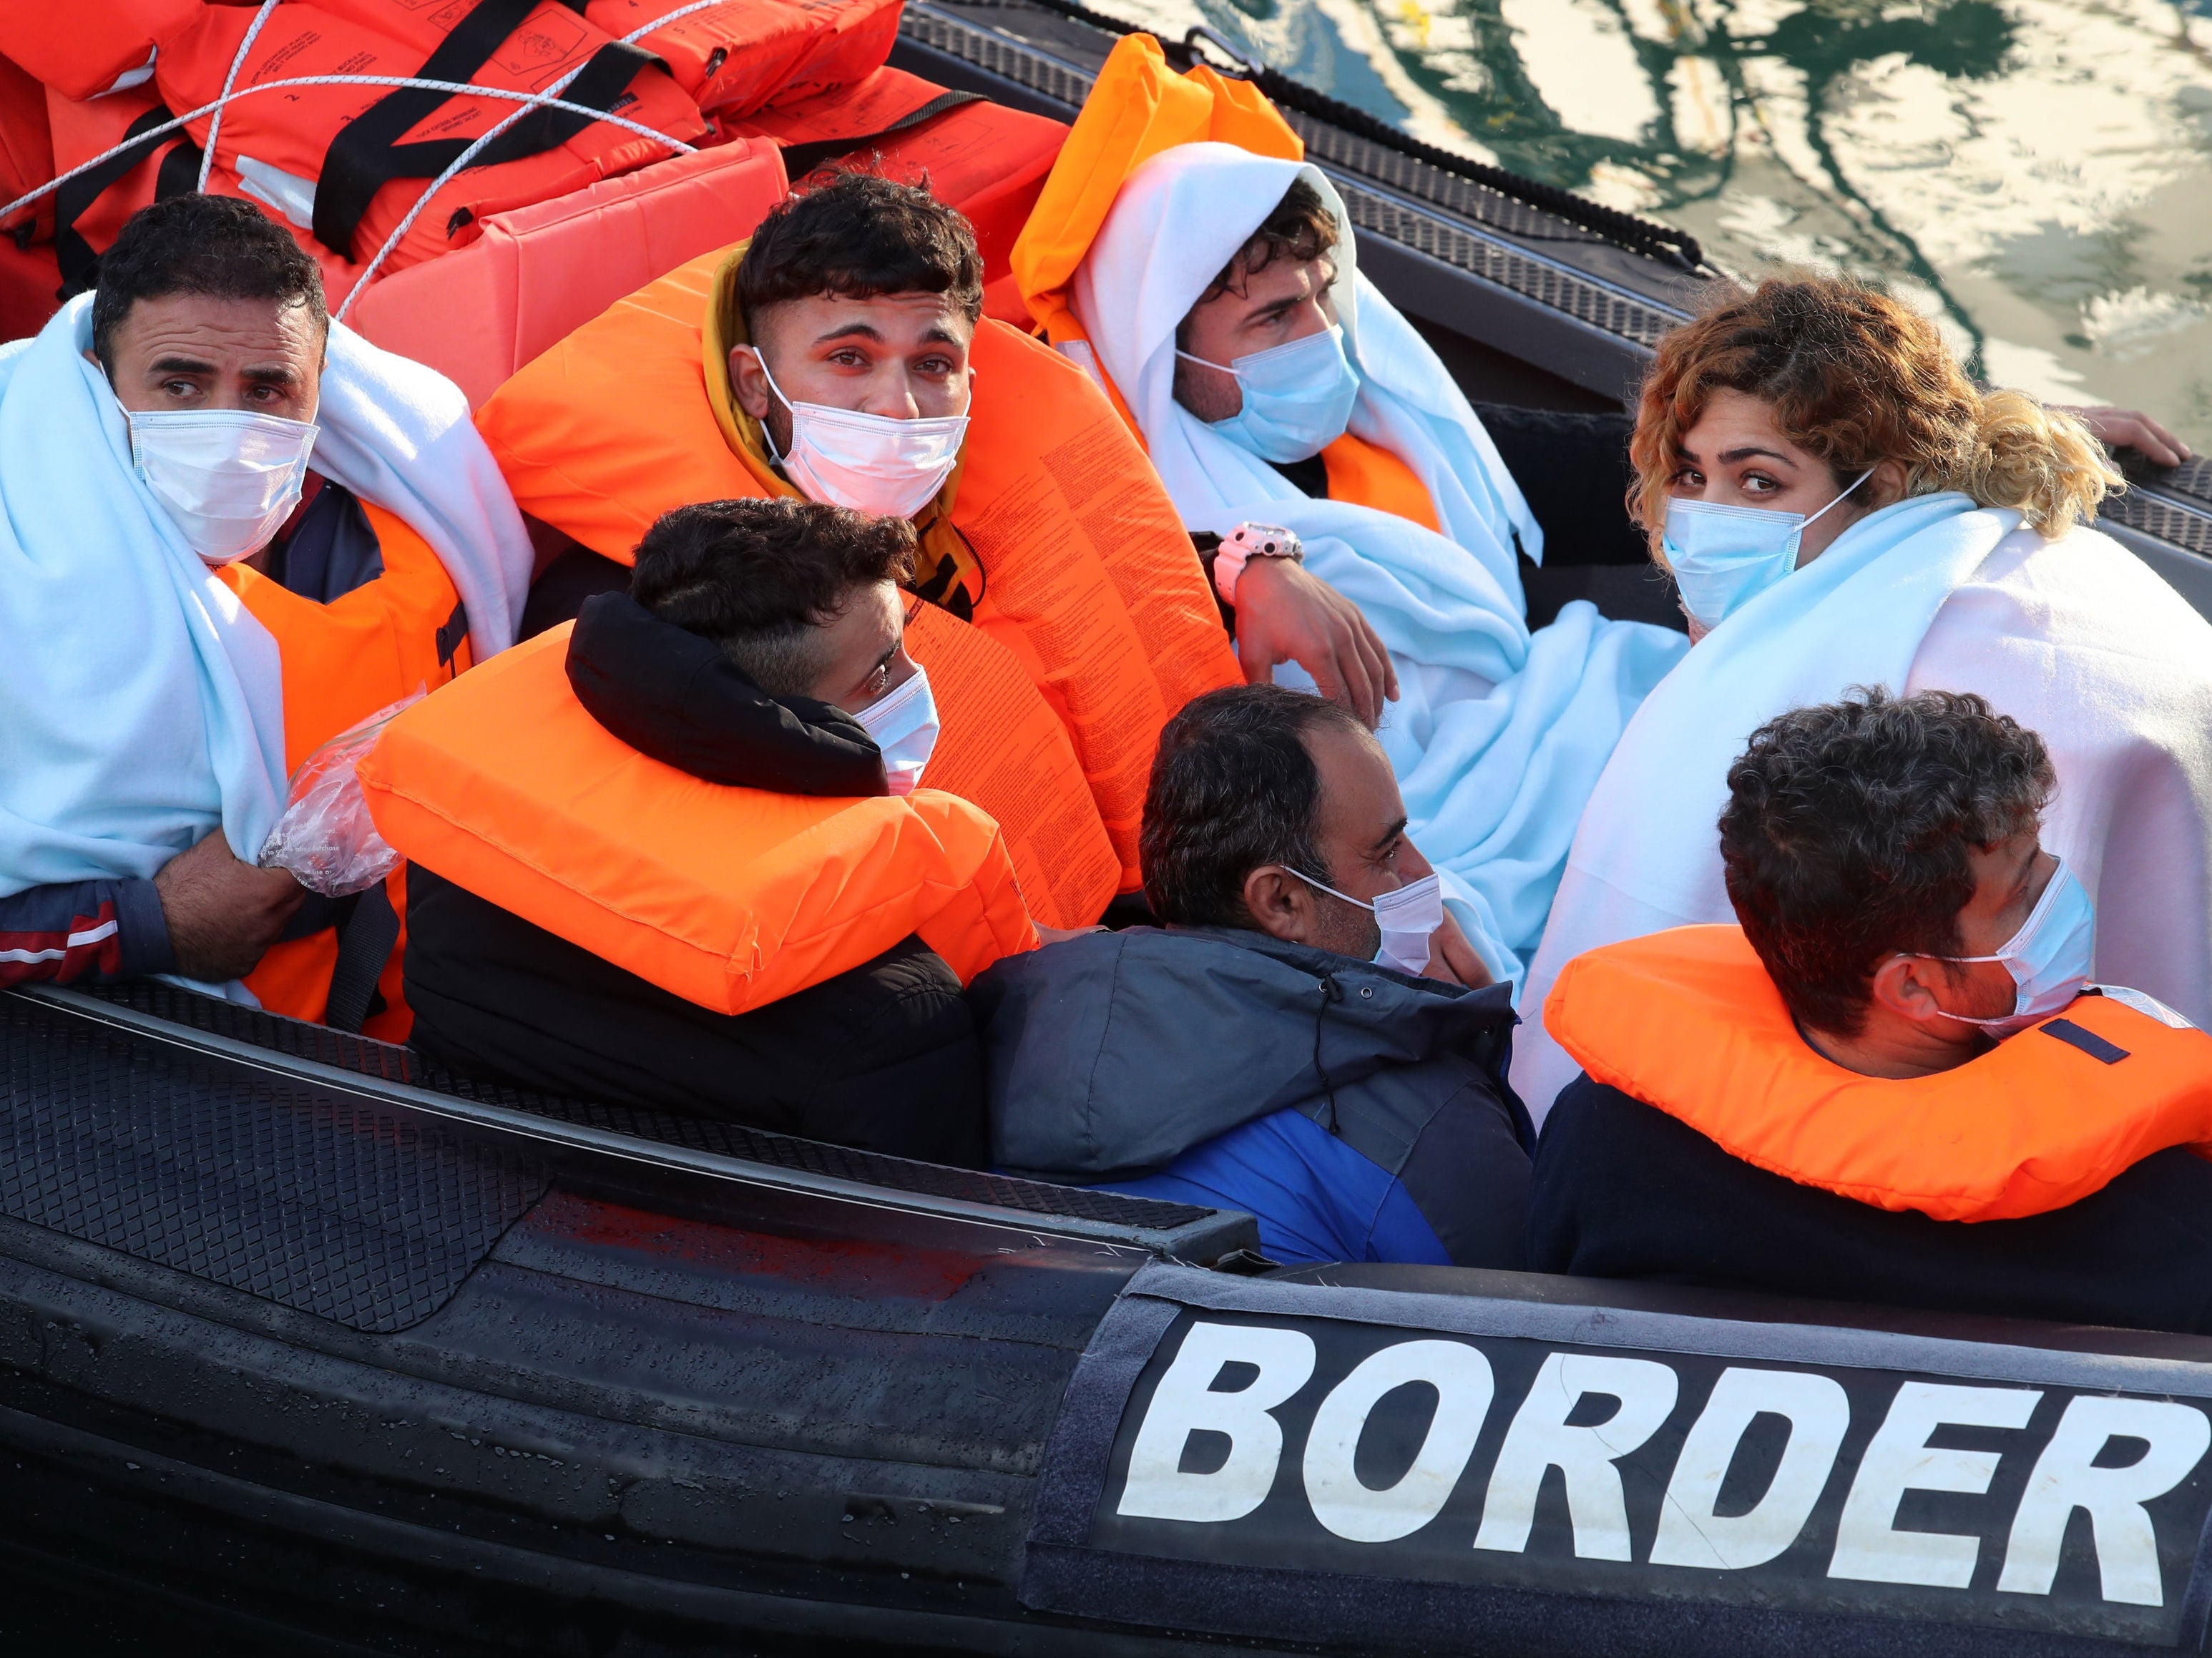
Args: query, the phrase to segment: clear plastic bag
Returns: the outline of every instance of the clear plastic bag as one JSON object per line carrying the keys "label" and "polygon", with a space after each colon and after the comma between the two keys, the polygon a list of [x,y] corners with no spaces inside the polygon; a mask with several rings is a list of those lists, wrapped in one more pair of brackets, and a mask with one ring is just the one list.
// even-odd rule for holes
{"label": "clear plastic bag", "polygon": [[427,694],[419,689],[326,741],[309,756],[290,781],[286,805],[257,859],[261,867],[286,869],[308,890],[329,898],[360,892],[384,879],[398,862],[398,853],[380,836],[367,808],[356,768],[393,718]]}

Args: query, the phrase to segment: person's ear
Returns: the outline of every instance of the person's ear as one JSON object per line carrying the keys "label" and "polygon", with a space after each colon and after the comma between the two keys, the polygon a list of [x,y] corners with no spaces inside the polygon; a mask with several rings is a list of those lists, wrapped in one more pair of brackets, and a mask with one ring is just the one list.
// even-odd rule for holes
{"label": "person's ear", "polygon": [[742,344],[732,347],[728,355],[728,369],[733,392],[741,408],[757,420],[766,417],[770,400],[768,380],[756,347]]}
{"label": "person's ear", "polygon": [[1876,510],[1895,503],[1904,498],[1908,483],[1908,473],[1903,464],[1894,459],[1884,459],[1876,465],[1868,485],[1869,511]]}
{"label": "person's ear", "polygon": [[1917,1023],[1928,1023],[1943,1013],[1938,993],[1942,986],[1943,964],[1925,957],[1893,955],[1876,968],[1869,983],[1870,999],[1880,1008]]}
{"label": "person's ear", "polygon": [[1249,872],[1242,890],[1245,907],[1257,928],[1283,941],[1304,944],[1310,942],[1316,911],[1313,896],[1305,884],[1279,865],[1267,865]]}

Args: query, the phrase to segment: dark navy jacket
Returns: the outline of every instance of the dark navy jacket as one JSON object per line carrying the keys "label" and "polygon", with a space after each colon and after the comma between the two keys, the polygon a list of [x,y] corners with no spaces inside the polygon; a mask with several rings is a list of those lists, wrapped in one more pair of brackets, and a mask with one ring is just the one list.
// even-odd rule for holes
{"label": "dark navy jacket", "polygon": [[1686,1123],[1585,1075],[1566,1088],[1546,1121],[1536,1158],[1528,1250],[1532,1271],[1756,1290],[1820,1299],[2188,1332],[2212,1332],[2212,1163],[2179,1146],[2143,1159],[2100,1191],[2070,1206],[2030,1218],[1972,1223],[1937,1221],[1916,1212],[1893,1212],[1778,1175],[1739,1160]]}
{"label": "dark navy jacket", "polygon": [[1504,1080],[1514,1017],[1504,987],[1471,991],[1237,929],[1132,929],[1079,938],[1000,962],[970,987],[984,1041],[994,1162],[1009,1169],[1144,1195],[1243,1210],[1258,1218],[1265,1252],[1278,1261],[1387,1260],[1512,1268],[1520,1265],[1528,1179],[1528,1117]]}

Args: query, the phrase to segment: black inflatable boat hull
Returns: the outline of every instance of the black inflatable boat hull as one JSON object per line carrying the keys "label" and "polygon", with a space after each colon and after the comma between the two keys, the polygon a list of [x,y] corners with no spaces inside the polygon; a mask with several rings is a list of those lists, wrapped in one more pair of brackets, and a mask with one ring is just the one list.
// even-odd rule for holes
{"label": "black inflatable boat hull", "polygon": [[0,1552],[16,1582],[130,1604],[173,1650],[637,1654],[854,1649],[1079,1654],[1190,1652],[1209,1644],[1336,1653],[2090,1653],[2204,1648],[2212,1340],[1931,1318],[1449,1269],[1340,1267],[1261,1278],[1176,1263],[1172,1250],[1238,1266],[1245,1219],[1070,1193],[760,1140],[748,1160],[695,1137],[612,1139],[609,1122],[515,1096],[434,1092],[403,1053],[160,991],[104,999],[57,992],[0,998]]}

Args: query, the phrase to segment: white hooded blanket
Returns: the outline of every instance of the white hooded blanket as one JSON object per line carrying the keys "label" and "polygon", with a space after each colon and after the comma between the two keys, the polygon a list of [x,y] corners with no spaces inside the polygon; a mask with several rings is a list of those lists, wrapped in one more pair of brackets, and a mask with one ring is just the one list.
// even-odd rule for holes
{"label": "white hooded blanket", "polygon": [[2097,903],[2097,977],[2144,990],[2202,1024],[2212,1017],[2212,628],[2145,566],[2108,537],[2084,527],[2050,543],[2020,527],[2017,513],[1978,508],[1963,495],[1942,494],[1900,501],[1850,526],[1815,560],[1731,614],[1641,706],[1589,799],[1522,1001],[1512,1080],[1539,1122],[1577,1069],[1541,1026],[1542,1001],[1565,962],[1587,950],[1675,926],[1732,921],[1717,846],[1727,768],[1759,724],[1788,709],[1838,700],[1856,685],[1974,692],[2044,738],[2059,783],[2043,833],[2044,845],[2067,860]]}
{"label": "white hooded blanket", "polygon": [[[0,896],[45,884],[98,878],[144,878],[219,825],[241,859],[257,858],[285,798],[283,716],[277,642],[188,546],[132,465],[126,418],[100,368],[89,360],[91,295],[70,301],[36,337],[0,349]],[[435,550],[466,606],[477,660],[512,643],[532,562],[520,516],[458,389],[433,370],[380,349],[332,323],[312,465],[320,472],[411,524]]]}
{"label": "white hooded blanket", "polygon": [[[1172,148],[1141,165],[1127,181],[1071,284],[1071,303],[1103,369],[1137,418],[1152,459],[1188,525],[1224,534],[1249,519],[1284,525],[1300,534],[1310,569],[1358,604],[1392,654],[1402,689],[1378,733],[1402,784],[1414,842],[1441,871],[1462,924],[1498,977],[1518,978],[1541,930],[1583,803],[1637,704],[1687,647],[1672,630],[1607,620],[1580,601],[1533,637],[1526,625],[1516,545],[1540,558],[1541,533],[1474,411],[1430,347],[1358,270],[1356,240],[1339,196],[1316,167],[1204,142]],[[1403,458],[1430,493],[1444,534],[1365,506],[1310,500],[1274,469],[1187,411],[1173,398],[1175,331],[1206,287],[1299,177],[1314,185],[1340,228],[1332,296],[1361,386],[1350,431]],[[1284,683],[1311,683],[1286,668]]]}

